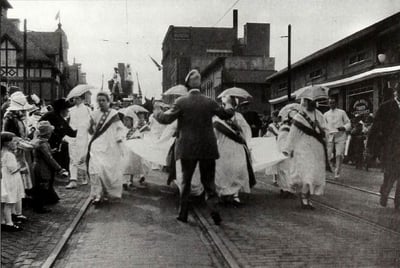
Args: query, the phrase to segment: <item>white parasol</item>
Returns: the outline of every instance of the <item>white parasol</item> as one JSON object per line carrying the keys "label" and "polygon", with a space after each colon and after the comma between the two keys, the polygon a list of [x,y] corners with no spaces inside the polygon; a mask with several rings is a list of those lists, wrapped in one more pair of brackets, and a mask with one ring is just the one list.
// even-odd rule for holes
{"label": "white parasol", "polygon": [[321,99],[326,99],[328,98],[328,94],[329,88],[323,86],[317,85],[311,85],[313,86],[309,86],[301,88],[296,92],[296,99],[301,99],[303,98],[308,99],[313,101]]}
{"label": "white parasol", "polygon": [[236,87],[232,87],[225,90],[220,94],[219,94],[217,98],[220,98],[230,96],[235,97],[248,99],[246,98],[252,98],[252,96],[245,90],[241,88]]}
{"label": "white parasol", "polygon": [[187,94],[188,93],[188,89],[183,85],[177,85],[170,88],[161,95],[165,95],[163,96],[171,95],[175,95],[182,96]]}
{"label": "white parasol", "polygon": [[95,87],[90,85],[84,84],[80,84],[82,85],[78,85],[71,90],[68,94],[66,99],[67,101],[71,99],[72,98],[81,96],[86,93],[93,89],[95,89]]}

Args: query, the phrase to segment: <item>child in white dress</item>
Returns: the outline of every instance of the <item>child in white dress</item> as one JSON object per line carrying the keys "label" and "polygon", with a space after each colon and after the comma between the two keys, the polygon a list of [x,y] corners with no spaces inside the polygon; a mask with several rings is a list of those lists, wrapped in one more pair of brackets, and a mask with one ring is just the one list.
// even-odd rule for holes
{"label": "child in white dress", "polygon": [[[22,228],[14,223],[14,221],[23,221],[27,219],[22,213],[22,198],[25,198],[23,179],[22,181],[21,172],[25,172],[27,168],[22,168],[18,163],[14,153],[16,149],[15,134],[8,132],[2,132],[1,135],[1,186],[1,195],[2,219],[2,230],[14,232],[22,230]],[[16,214],[13,221],[12,214],[14,210]]]}

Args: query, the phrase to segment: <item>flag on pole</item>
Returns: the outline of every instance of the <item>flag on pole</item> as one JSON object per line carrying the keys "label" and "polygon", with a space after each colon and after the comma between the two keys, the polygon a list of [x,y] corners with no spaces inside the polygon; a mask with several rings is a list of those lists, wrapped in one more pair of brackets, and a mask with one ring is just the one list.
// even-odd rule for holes
{"label": "flag on pole", "polygon": [[55,20],[60,20],[60,11],[58,11],[55,17]]}
{"label": "flag on pole", "polygon": [[141,98],[142,98],[142,94],[141,87],[139,82],[138,73],[136,72],[137,79],[138,89],[138,97]]}
{"label": "flag on pole", "polygon": [[153,58],[149,55],[149,56],[160,72],[162,70],[162,66]]}

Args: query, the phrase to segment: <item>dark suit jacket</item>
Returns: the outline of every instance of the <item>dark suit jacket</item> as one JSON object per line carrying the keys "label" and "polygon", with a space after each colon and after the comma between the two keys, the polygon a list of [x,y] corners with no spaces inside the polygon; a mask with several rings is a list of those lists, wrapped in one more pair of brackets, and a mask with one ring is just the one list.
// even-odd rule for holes
{"label": "dark suit jacket", "polygon": [[233,109],[228,109],[226,110],[213,100],[203,95],[197,91],[190,91],[188,95],[178,98],[175,102],[173,107],[168,111],[154,114],[155,119],[164,124],[169,124],[178,119],[178,126],[175,150],[175,156],[176,160],[181,159],[218,159],[219,156],[216,139],[213,129],[212,118],[215,115],[223,119],[231,118],[234,114]]}
{"label": "dark suit jacket", "polygon": [[400,108],[395,100],[389,100],[380,106],[374,119],[374,121],[369,133],[367,145],[369,153],[375,156],[381,156],[385,170],[389,169],[388,172],[394,168],[400,172],[399,158],[400,160]]}
{"label": "dark suit jacket", "polygon": [[77,133],[77,131],[72,129],[66,120],[60,116],[60,115],[53,111],[54,112],[48,112],[41,117],[39,121],[49,121],[49,123],[55,127],[54,131],[50,139],[49,138],[49,143],[52,149],[59,148],[60,145],[64,136],[75,137],[76,137]]}

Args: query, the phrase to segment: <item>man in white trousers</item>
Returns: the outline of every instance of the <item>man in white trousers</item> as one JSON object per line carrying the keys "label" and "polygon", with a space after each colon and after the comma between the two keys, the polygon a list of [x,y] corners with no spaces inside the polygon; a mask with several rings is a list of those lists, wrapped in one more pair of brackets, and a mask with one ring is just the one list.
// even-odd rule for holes
{"label": "man in white trousers", "polygon": [[334,178],[336,179],[340,178],[341,167],[345,151],[346,142],[347,138],[347,133],[345,133],[351,129],[351,123],[345,111],[337,108],[336,100],[331,97],[329,101],[330,110],[324,114],[324,118],[326,127],[327,139],[327,152],[329,160],[331,160],[335,150],[335,167],[332,166],[331,169],[334,170]]}
{"label": "man in white trousers", "polygon": [[[74,100],[75,106],[70,109],[70,119],[69,123],[72,129],[77,130],[77,134],[76,138],[68,138],[69,145],[70,167],[70,181],[66,188],[68,189],[72,189],[77,187],[78,174],[79,170],[86,171],[85,160],[85,156],[86,157],[89,139],[89,135],[88,130],[90,125],[91,111],[89,107],[84,104],[85,95],[81,95],[83,96],[75,97]],[[81,183],[83,185],[88,184],[86,174],[86,172],[81,172],[85,176]]]}

